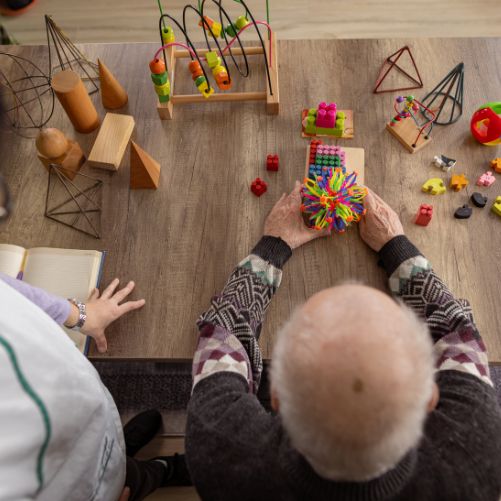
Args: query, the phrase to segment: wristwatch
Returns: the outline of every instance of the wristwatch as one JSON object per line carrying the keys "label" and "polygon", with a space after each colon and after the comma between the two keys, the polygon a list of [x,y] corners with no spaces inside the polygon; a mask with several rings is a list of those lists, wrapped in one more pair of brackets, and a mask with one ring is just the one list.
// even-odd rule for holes
{"label": "wristwatch", "polygon": [[79,317],[77,323],[73,326],[68,328],[72,330],[79,331],[83,326],[85,322],[87,317],[86,312],[86,307],[85,303],[83,303],[74,298],[70,299],[67,299],[78,308],[79,312]]}

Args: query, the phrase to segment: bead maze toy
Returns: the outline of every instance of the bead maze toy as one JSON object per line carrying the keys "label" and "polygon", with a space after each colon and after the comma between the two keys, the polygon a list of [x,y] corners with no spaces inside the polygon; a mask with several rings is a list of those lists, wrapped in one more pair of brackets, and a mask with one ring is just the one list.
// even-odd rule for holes
{"label": "bead maze toy", "polygon": [[[386,58],[380,70],[373,92],[374,94],[389,92],[396,92],[415,89],[423,87],[423,83],[418,69],[411,51],[408,46],[404,46],[390,56]],[[411,86],[398,88],[383,89],[380,87],[393,69],[397,70],[409,80]],[[409,57],[415,72],[415,76],[412,75],[405,70],[401,65],[397,64],[400,59],[406,52]]]}
{"label": "bead maze toy", "polygon": [[[396,113],[386,127],[389,132],[396,137],[401,144],[411,153],[417,152],[431,141],[430,136],[435,118],[435,113],[420,102],[414,96],[410,95],[408,96],[399,96],[395,99],[394,108]],[[424,123],[420,124],[417,117],[417,113],[421,111],[421,113],[428,112],[432,118],[426,119]]]}
{"label": "bead maze toy", "polygon": [[482,105],[473,115],[470,124],[470,130],[475,139],[482,144],[489,146],[493,146],[501,144],[501,102],[492,102]]}
{"label": "bead maze toy", "polygon": [[[435,88],[426,95],[422,100],[423,104],[434,111],[436,117],[434,121],[435,125],[449,125],[457,122],[462,114],[463,110],[464,80],[464,63],[460,63],[455,67],[437,84]],[[447,109],[446,116],[450,112],[447,118],[440,120],[440,117],[446,108]],[[433,107],[434,102],[441,97],[441,100],[437,107]],[[426,116],[426,110],[423,114]]]}
{"label": "bead maze toy", "polygon": [[320,102],[317,108],[302,109],[302,133],[303,137],[319,137],[326,136],[351,139],[354,137],[353,114],[353,110],[337,110],[337,103],[332,103]]}
{"label": "bead maze toy", "polygon": [[[365,211],[362,202],[367,193],[367,189],[359,184],[363,181],[364,150],[359,148],[346,148],[346,151],[337,146],[323,145],[321,140],[312,140],[307,149],[305,178],[301,190],[303,202],[301,208],[307,219],[308,224],[312,227],[319,230],[328,228],[338,233],[344,233],[350,224],[358,222]],[[350,174],[347,170],[348,165],[355,169]],[[361,167],[360,172],[356,171],[356,166]]]}
{"label": "bead maze toy", "polygon": [[[206,0],[199,0],[197,7],[188,4],[184,7],[182,23],[163,11],[160,0],[158,0],[160,12],[159,26],[161,46],[155,53],[150,65],[151,76],[158,99],[157,109],[161,120],[172,119],[174,105],[209,102],[254,101],[265,101],[267,114],[279,114],[279,93],[276,37],[269,24],[269,15],[268,0],[266,1],[267,21],[256,20],[244,0],[237,0],[246,11],[233,22],[223,6],[222,0],[212,0],[218,11],[218,20],[214,20],[205,14]],[[233,86],[234,82],[228,61],[230,57],[234,67],[243,78],[247,78],[250,73],[248,60],[249,56],[259,56],[263,58],[266,77],[266,89],[250,92],[228,92]],[[188,69],[199,94],[175,94],[175,74],[178,79],[182,71],[177,63],[177,59],[190,59]],[[205,39],[206,48],[196,48],[190,39],[187,26],[187,13],[194,13]],[[242,32],[254,27],[260,42],[255,46],[244,46],[241,39]],[[166,20],[172,23],[183,36],[185,43],[177,42],[173,26],[166,24]],[[212,72],[215,83],[221,92],[216,93],[209,80],[208,69]],[[265,42],[258,27],[264,26],[268,33],[268,38]],[[243,57],[243,66],[241,60],[237,62],[237,57]],[[222,39],[224,47],[217,39]],[[234,48],[235,42],[240,46]],[[224,27],[225,21],[229,24]]]}

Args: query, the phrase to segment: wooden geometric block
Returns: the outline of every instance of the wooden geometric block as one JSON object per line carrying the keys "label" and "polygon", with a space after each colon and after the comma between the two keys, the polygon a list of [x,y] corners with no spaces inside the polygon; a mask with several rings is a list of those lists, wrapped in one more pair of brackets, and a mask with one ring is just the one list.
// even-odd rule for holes
{"label": "wooden geometric block", "polygon": [[81,167],[85,161],[85,156],[81,148],[77,142],[72,140],[68,140],[68,148],[66,152],[58,158],[52,159],[46,157],[39,153],[37,156],[48,171],[49,169],[49,164],[55,164],[60,166],[61,173],[71,180],[73,180]]}
{"label": "wooden geometric block", "polygon": [[131,140],[130,153],[130,189],[157,189],[158,187],[160,176],[160,164],[154,160],[151,156],[135,143]]}
{"label": "wooden geometric block", "polygon": [[128,101],[128,96],[126,91],[103,62],[98,58],[98,63],[100,82],[100,89],[103,106],[108,109],[117,109],[123,107]]}
{"label": "wooden geometric block", "polygon": [[425,133],[421,134],[416,144],[414,142],[419,132],[419,129],[411,118],[405,118],[398,122],[394,123],[393,125],[387,124],[386,129],[399,140],[400,143],[404,145],[407,150],[411,153],[415,153],[431,142],[431,137],[425,138]]}
{"label": "wooden geometric block", "polygon": [[98,134],[88,159],[89,164],[93,167],[116,171],[120,165],[135,124],[133,116],[110,113],[107,113]]}

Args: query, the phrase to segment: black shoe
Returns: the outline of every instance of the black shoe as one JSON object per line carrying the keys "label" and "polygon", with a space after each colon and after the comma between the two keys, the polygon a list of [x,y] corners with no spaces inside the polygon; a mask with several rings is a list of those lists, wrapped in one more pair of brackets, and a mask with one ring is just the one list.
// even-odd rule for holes
{"label": "black shoe", "polygon": [[189,486],[193,485],[191,479],[186,463],[184,454],[177,454],[177,453],[172,456],[168,456],[153,458],[156,460],[161,460],[167,463],[168,467],[167,472],[162,483],[162,487],[173,486]]}
{"label": "black shoe", "polygon": [[124,428],[124,435],[126,447],[126,452],[127,456],[133,457],[140,449],[151,441],[160,429],[162,424],[162,418],[160,412],[156,410],[148,410],[137,415],[128,422]]}

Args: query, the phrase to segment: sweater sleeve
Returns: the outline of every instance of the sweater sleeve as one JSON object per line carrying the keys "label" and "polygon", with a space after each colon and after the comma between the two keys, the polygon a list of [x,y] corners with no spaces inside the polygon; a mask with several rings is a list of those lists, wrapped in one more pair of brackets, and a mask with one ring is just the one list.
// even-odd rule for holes
{"label": "sweater sleeve", "polygon": [[197,322],[200,331],[200,335],[193,362],[193,373],[194,387],[202,380],[221,371],[231,372],[239,374],[247,380],[250,391],[257,392],[262,371],[262,358],[258,342],[265,313],[274,294],[280,285],[283,266],[292,254],[290,247],[280,238],[264,236],[248,256],[238,264],[230,276],[221,294],[214,297],[208,310],[200,316]]}
{"label": "sweater sleeve", "polygon": [[62,325],[67,320],[70,313],[70,304],[68,300],[51,294],[44,290],[17,279],[4,274],[0,272],[0,279],[8,285],[16,290],[41,309],[54,320],[57,324]]}
{"label": "sweater sleeve", "polygon": [[383,247],[380,252],[381,261],[389,276],[389,285],[393,294],[400,299],[426,321],[433,339],[438,370],[456,370],[474,375],[486,383],[492,385],[490,377],[486,348],[476,326],[469,302],[464,299],[456,299],[444,283],[434,272],[430,263],[406,237],[402,235],[394,238]]}

